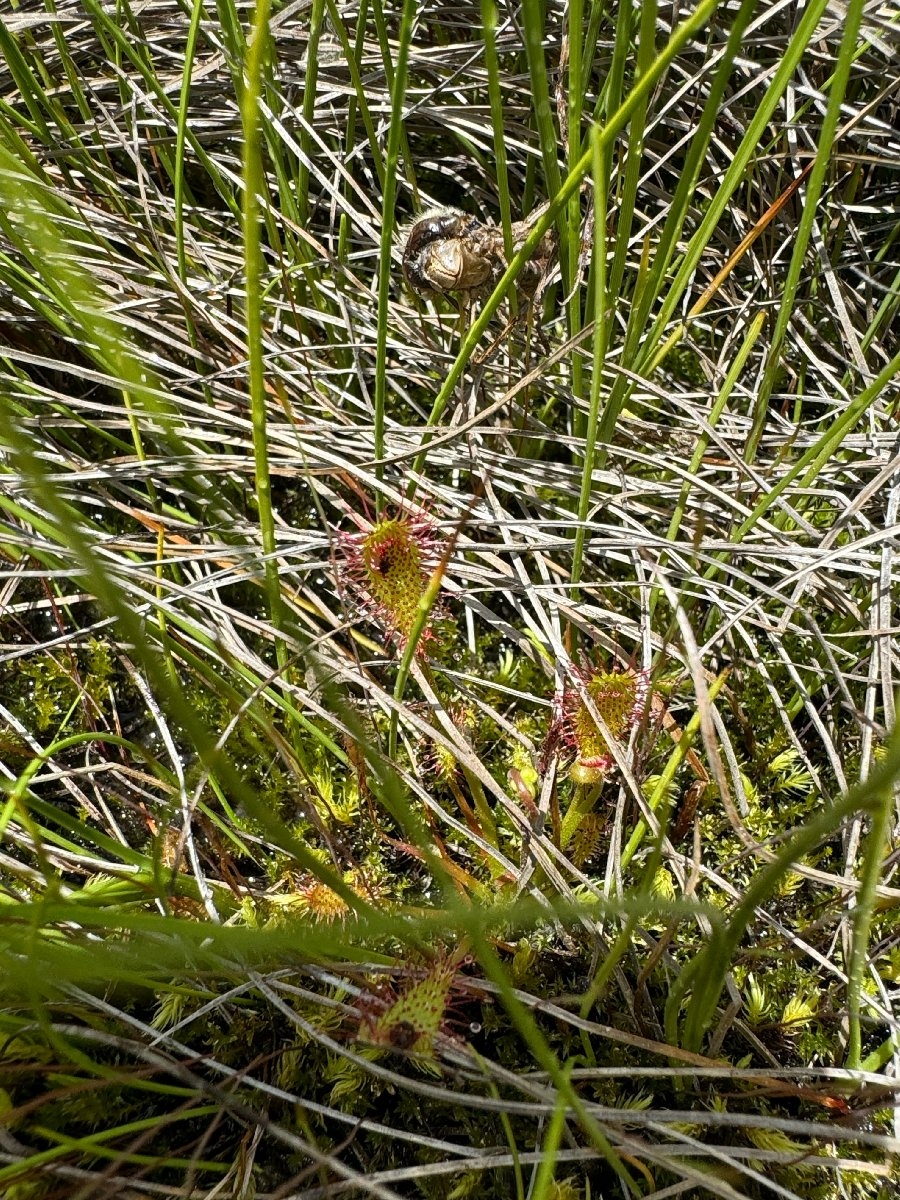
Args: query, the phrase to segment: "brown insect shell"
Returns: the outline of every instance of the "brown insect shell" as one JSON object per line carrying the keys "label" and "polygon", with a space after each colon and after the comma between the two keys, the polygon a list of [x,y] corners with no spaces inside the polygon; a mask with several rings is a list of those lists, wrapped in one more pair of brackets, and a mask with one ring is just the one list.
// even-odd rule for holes
{"label": "brown insect shell", "polygon": [[462,238],[440,240],[431,244],[426,250],[427,262],[425,272],[436,289],[442,292],[475,292],[490,280],[492,273],[492,263],[472,250]]}
{"label": "brown insect shell", "polygon": [[433,210],[414,223],[408,234],[403,253],[403,267],[405,278],[412,289],[423,295],[446,294],[452,292],[476,293],[492,282],[497,269],[495,233],[472,216],[458,210]]}

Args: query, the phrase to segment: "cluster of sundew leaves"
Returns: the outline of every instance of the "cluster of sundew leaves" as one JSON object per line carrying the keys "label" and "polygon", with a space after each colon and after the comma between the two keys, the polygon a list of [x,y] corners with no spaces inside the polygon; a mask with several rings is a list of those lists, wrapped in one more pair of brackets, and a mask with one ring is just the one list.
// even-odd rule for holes
{"label": "cluster of sundew leaves", "polygon": [[[340,574],[345,586],[361,603],[368,614],[402,647],[411,637],[419,610],[424,600],[431,574],[437,564],[438,543],[433,524],[427,518],[404,509],[393,515],[384,514],[363,533],[343,536],[339,539]],[[423,642],[434,637],[432,616],[422,634]]]}
{"label": "cluster of sundew leaves", "polygon": [[647,690],[646,678],[641,673],[631,670],[606,670],[599,667],[578,670],[580,689],[568,688],[563,699],[562,731],[564,739],[575,755],[576,782],[594,782],[610,769],[614,761],[608,740],[590,710],[585,694],[607,728],[612,738],[621,743],[642,717]]}
{"label": "cluster of sundew leaves", "polygon": [[447,1007],[456,972],[453,962],[439,956],[419,977],[408,979],[397,993],[389,986],[362,996],[356,1005],[361,1013],[357,1038],[374,1046],[392,1048],[433,1059],[435,1055],[435,1039],[446,1027]]}
{"label": "cluster of sundew leaves", "polygon": [[[780,790],[787,792],[803,792],[801,785],[803,781],[798,775],[793,761],[790,756],[782,753],[773,758],[771,762],[767,764],[769,770],[777,775],[781,784]],[[615,697],[620,703],[620,710],[618,714],[611,707],[605,711],[601,708],[601,712],[611,729],[620,736],[627,731],[627,715],[623,712],[626,706],[622,701],[622,693]],[[597,683],[596,689],[597,695],[591,694],[596,703],[598,698],[603,704],[606,698],[601,693],[601,683],[606,686],[606,679]],[[811,1051],[818,1045],[811,1042],[809,1033],[805,1033],[801,1045],[805,1046]],[[401,1029],[405,1029],[406,1018],[394,1014],[396,1019],[393,1023]],[[312,885],[307,881],[298,885],[297,891],[300,896]],[[599,736],[599,730],[594,727],[587,726],[587,732],[586,737]],[[787,1021],[788,1025],[809,1024],[809,1018],[802,1022]],[[389,1035],[385,1032],[377,1031],[375,1040]],[[308,904],[310,911],[316,910],[316,903]],[[620,681],[623,673],[617,673],[616,683]],[[415,1028],[415,1024],[410,1020],[409,1024]],[[323,910],[327,908],[327,904],[323,904]],[[385,1031],[390,1027],[385,1023]],[[807,1057],[804,1053],[801,1058]]]}
{"label": "cluster of sundew leaves", "polygon": [[608,817],[606,813],[594,811],[586,813],[582,816],[567,848],[568,856],[575,866],[581,868],[595,856],[601,847],[608,824]]}
{"label": "cluster of sundew leaves", "polygon": [[[279,1048],[272,1067],[277,1085],[298,1094],[326,1099],[328,1103],[358,1117],[374,1115],[383,1122],[402,1116],[407,1125],[433,1135],[427,1112],[407,1094],[321,1042],[319,1035],[352,1045],[356,1055],[374,1062],[395,1054],[409,1061],[416,1070],[438,1075],[435,1040],[442,1036],[458,1041],[470,1031],[461,1027],[459,1008],[464,992],[450,956],[438,954],[434,960],[417,968],[404,961],[393,982],[382,975],[367,977],[362,988],[336,985],[322,989],[321,1004],[310,991],[288,993],[286,998],[302,1020],[297,1024],[285,1022],[283,1015],[269,1010],[265,1002],[246,997],[247,1018],[238,1034],[238,1042],[258,1022],[268,1022],[270,1037]],[[446,1119],[459,1136],[477,1140],[490,1136],[490,1116],[464,1107],[457,1109],[448,1101]],[[203,998],[199,995],[162,996],[156,1026],[165,1027],[199,1009]],[[371,1151],[384,1166],[392,1165],[391,1148],[380,1142]],[[521,1045],[513,1038],[504,1057],[512,1069]],[[225,1014],[200,1017],[213,1034]],[[309,1120],[327,1137],[329,1128],[311,1111]],[[465,992],[466,1009],[479,1014],[478,1002]],[[504,1021],[496,1028],[507,1029]]]}
{"label": "cluster of sundew leaves", "polygon": [[[771,942],[757,942],[755,959],[760,970],[765,966],[768,989],[764,1002],[768,1020],[753,1032],[784,1060],[800,1064],[817,1061],[841,1064],[835,1057],[834,1024],[844,1007],[843,990],[815,969],[806,969],[792,957],[778,959],[778,971],[770,968],[781,939],[773,933]],[[782,733],[774,722],[769,726],[762,719],[754,729],[758,742],[744,782],[749,802],[748,827],[778,831],[802,823],[820,802],[796,750],[785,746]],[[705,808],[701,809],[699,831],[702,843],[713,849],[716,864],[730,861],[729,878],[739,892],[754,870],[721,805],[716,803],[716,786],[708,784]],[[795,872],[787,875],[777,893],[782,915],[790,917],[791,926],[813,924],[821,917],[819,892]],[[758,1061],[745,1040],[729,1037],[724,1048],[732,1048],[740,1065],[749,1066]],[[712,883],[701,887],[702,898],[727,911],[732,901]],[[860,1173],[857,1183],[861,1195],[878,1196],[880,1184]],[[828,868],[832,849],[826,844],[805,865]],[[831,1198],[835,1195],[833,1177],[820,1172],[819,1177],[825,1181],[814,1192]],[[653,887],[662,894],[673,895],[671,874],[663,882],[658,871]],[[688,952],[697,942],[687,929],[675,952]],[[883,978],[891,979],[892,958],[885,954]],[[899,922],[889,914],[884,924],[886,936]],[[867,1048],[873,1050],[881,1035],[876,1034]],[[758,789],[751,784],[750,775],[759,780]],[[577,843],[573,838],[569,856]]]}
{"label": "cluster of sundew leaves", "polygon": [[[383,515],[366,533],[341,537],[342,575],[370,614],[402,645],[410,634],[424,596],[438,545],[431,522],[402,509],[396,516]],[[579,672],[582,685],[614,739],[620,742],[642,717],[647,694],[647,683],[643,672],[592,667]],[[560,729],[564,740],[575,753],[574,775],[579,783],[600,781],[614,761],[607,740],[581,696],[568,690],[564,697]],[[453,756],[436,741],[428,746],[423,765],[455,790],[460,768]],[[594,817],[588,820],[574,850],[575,865],[582,865],[598,848],[603,823]],[[520,795],[537,785],[534,763],[524,761],[519,745],[508,766]],[[499,847],[496,824],[481,805],[480,824],[470,808],[464,808],[471,827]],[[469,737],[476,723],[471,707],[463,702],[451,704],[451,718]],[[433,634],[430,620],[423,635],[423,642]]]}
{"label": "cluster of sundew leaves", "polygon": [[[440,994],[432,996],[430,1005],[411,1005],[403,999],[416,988],[399,985],[395,992],[374,979],[354,1008],[350,991],[335,987],[322,988],[322,1004],[307,990],[303,996],[289,993],[284,997],[302,1021],[294,1024],[260,998],[244,994],[236,1008],[228,1006],[202,1014],[192,1026],[199,1041],[222,1043],[222,1062],[238,1064],[251,1056],[260,1043],[275,1047],[268,1069],[277,1085],[295,1094],[323,1101],[359,1118],[372,1117],[387,1123],[401,1121],[406,1128],[432,1134],[427,1112],[405,1092],[376,1077],[321,1042],[318,1035],[349,1044],[364,1058],[379,1058],[398,1050],[423,1068],[431,1061],[428,1046],[424,1041],[415,1051],[390,1039],[378,1047],[364,1036],[366,1017],[395,1001],[406,1013],[395,1022],[402,1030],[423,1018],[429,1029],[444,1015]],[[164,995],[156,1025],[162,1028],[199,1010],[208,998],[198,994],[186,996],[174,1003]],[[468,1110],[448,1107],[447,1119],[457,1124],[461,1136],[482,1140],[490,1135],[490,1121]],[[380,1138],[365,1143],[369,1170],[386,1169],[397,1164],[395,1146]],[[334,1134],[334,1125],[311,1110],[306,1117],[320,1144],[327,1145]],[[273,1099],[269,1111],[274,1120],[290,1114],[290,1106]],[[263,1188],[271,1165],[262,1157],[255,1181]],[[421,982],[428,987],[428,975]]]}
{"label": "cluster of sundew leaves", "polygon": [[[777,990],[781,996],[789,995],[778,1020],[773,1021],[772,1044],[781,1050],[795,1048],[797,1062],[809,1061],[810,1056],[822,1056],[830,1045],[828,1033],[816,1019],[816,1008],[813,1004],[816,980],[813,973],[808,991],[798,991],[792,969],[788,967],[788,976]],[[605,673],[598,670],[594,679],[589,680],[588,693],[615,738],[621,739],[627,736],[634,713],[626,715],[627,701],[630,695],[636,708],[636,696],[623,681],[629,673],[616,671]],[[762,751],[753,765],[762,771],[760,793],[765,796],[772,790],[790,796],[794,805],[811,798],[804,788],[803,774],[790,754],[782,749],[769,754]],[[576,711],[576,729],[572,742],[580,759],[578,734],[584,742],[585,758],[603,756],[609,751],[605,738],[594,722],[585,704],[580,714]],[[294,879],[294,900],[310,914],[322,919],[339,914],[329,911],[330,897],[322,896],[321,911],[316,915],[315,881],[308,879]],[[415,1022],[404,1016],[394,1013],[392,1021],[376,1032],[376,1038],[383,1038],[391,1045],[398,1040],[403,1041],[412,1036],[417,1027]],[[540,972],[541,990],[558,991],[562,978],[546,948],[541,954],[550,966]],[[488,728],[491,722],[483,721],[469,732],[483,755],[490,740],[496,741],[496,731]],[[577,1049],[569,1032],[555,1031],[550,1040],[562,1056]],[[231,1044],[239,1050],[252,1037],[256,1023],[253,1019],[241,1023]],[[280,797],[283,804],[285,798],[284,777],[276,768],[270,776],[272,795]],[[510,1062],[515,1063],[514,1037],[508,1038],[500,1032],[506,1027],[500,1022],[495,1027]],[[340,1080],[347,1100],[357,1091],[336,1061],[333,1068]],[[417,588],[428,579],[425,570],[414,574],[409,568],[410,563],[401,556],[409,583],[415,579]],[[596,847],[596,841],[587,852],[574,838],[569,853],[573,860],[586,858]],[[595,818],[598,826],[602,824],[597,814],[589,814],[582,822],[584,840],[598,831],[591,826]],[[391,549],[396,547],[396,530],[389,529],[384,543],[388,548],[386,567],[390,565]],[[508,757],[520,772],[529,764],[522,763],[520,746],[517,752],[509,751]],[[254,758],[258,745],[250,738],[243,753],[248,761]],[[600,679],[604,674],[614,677],[613,704],[603,689],[609,686],[609,681]],[[725,845],[707,829],[707,844]],[[759,804],[759,814],[772,822],[770,811]],[[717,819],[721,830],[728,834],[728,826],[719,813]],[[385,621],[385,627],[398,634],[397,622]],[[301,820],[297,828],[309,833],[311,828],[308,822]],[[389,572],[385,569],[377,571],[378,578]],[[653,987],[654,996],[658,1000],[658,989]],[[577,991],[577,979],[570,984]],[[214,705],[219,702],[213,697],[209,701]],[[422,594],[416,598],[416,611]],[[617,1103],[623,1103],[623,1097],[617,1096]],[[596,695],[589,688],[594,683]],[[706,820],[713,820],[710,812]],[[344,878],[349,882],[349,871]]]}

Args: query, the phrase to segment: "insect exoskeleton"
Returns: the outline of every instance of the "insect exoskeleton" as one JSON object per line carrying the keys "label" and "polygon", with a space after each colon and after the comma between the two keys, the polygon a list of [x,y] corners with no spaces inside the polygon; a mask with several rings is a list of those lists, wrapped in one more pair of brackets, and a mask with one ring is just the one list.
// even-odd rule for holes
{"label": "insect exoskeleton", "polygon": [[424,296],[457,292],[476,292],[490,282],[495,271],[494,258],[485,240],[486,228],[474,217],[456,210],[447,209],[428,213],[411,227],[403,252],[403,268],[405,277],[411,289]]}

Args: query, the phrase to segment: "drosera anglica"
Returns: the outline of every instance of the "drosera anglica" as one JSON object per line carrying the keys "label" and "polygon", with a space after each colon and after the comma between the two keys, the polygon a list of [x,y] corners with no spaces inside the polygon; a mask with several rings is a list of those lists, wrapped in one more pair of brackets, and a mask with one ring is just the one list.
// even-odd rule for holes
{"label": "drosera anglica", "polygon": [[[337,545],[339,578],[342,586],[374,621],[402,648],[410,638],[420,606],[426,594],[430,579],[440,560],[440,539],[433,523],[427,515],[401,506],[393,515],[384,511],[375,522],[365,525],[359,534],[340,534]],[[431,614],[419,641],[418,652],[422,653],[426,643],[435,638],[434,620],[442,614],[438,611]]]}
{"label": "drosera anglica", "polygon": [[595,666],[573,668],[581,687],[567,686],[558,705],[558,712],[550,738],[556,743],[562,741],[576,756],[569,773],[575,782],[583,784],[598,782],[608,773],[614,762],[614,757],[607,739],[590,710],[586,696],[616,742],[623,741],[642,718],[647,704],[649,687],[645,672],[632,670],[610,670]]}

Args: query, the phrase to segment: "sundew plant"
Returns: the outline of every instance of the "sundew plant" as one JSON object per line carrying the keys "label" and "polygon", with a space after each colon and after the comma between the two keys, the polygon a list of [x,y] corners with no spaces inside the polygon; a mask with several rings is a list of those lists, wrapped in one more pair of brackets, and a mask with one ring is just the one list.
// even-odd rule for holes
{"label": "sundew plant", "polygon": [[11,1200],[589,1199],[892,1200],[900,1186],[900,735],[895,724],[900,618],[900,93],[898,9],[882,0],[694,0],[678,5],[580,0],[6,0],[0,19],[0,1196]]}

